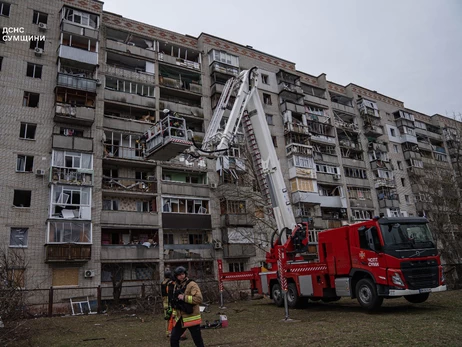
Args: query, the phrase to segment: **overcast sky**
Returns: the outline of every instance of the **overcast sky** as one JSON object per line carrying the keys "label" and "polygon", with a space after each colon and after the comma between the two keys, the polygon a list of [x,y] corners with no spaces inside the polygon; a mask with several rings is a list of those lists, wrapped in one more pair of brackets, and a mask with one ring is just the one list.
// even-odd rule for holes
{"label": "overcast sky", "polygon": [[179,33],[197,37],[203,32],[245,45],[251,45],[255,49],[296,63],[296,69],[316,76],[326,72],[328,80],[345,85],[351,82],[402,101],[406,107],[431,115],[437,113],[445,115],[462,112],[462,0],[384,0],[380,1],[364,0],[233,0],[225,2],[218,0],[175,1],[125,0],[105,0],[104,10],[120,14],[125,17]]}

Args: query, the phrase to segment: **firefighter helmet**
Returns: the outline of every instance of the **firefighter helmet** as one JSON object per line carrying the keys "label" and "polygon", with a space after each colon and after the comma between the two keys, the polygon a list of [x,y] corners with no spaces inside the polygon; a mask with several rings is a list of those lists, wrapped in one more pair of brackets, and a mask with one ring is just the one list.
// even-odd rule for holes
{"label": "firefighter helmet", "polygon": [[175,277],[184,273],[187,277],[187,272],[186,268],[182,266],[178,266],[174,271],[174,275]]}

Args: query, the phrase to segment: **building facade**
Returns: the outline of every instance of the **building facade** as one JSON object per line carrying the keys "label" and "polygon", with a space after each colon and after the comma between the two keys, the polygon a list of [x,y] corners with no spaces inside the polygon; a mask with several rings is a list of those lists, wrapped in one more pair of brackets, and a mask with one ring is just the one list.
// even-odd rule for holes
{"label": "building facade", "polygon": [[245,69],[258,66],[261,73],[259,91],[298,221],[308,221],[313,230],[321,230],[371,218],[375,215],[396,216],[426,215],[425,194],[413,178],[436,166],[451,168],[445,116],[429,116],[406,108],[403,102],[353,84],[343,86],[327,80],[325,73],[316,77],[296,69],[295,63],[204,33],[197,38],[176,33],[104,11],[103,2],[88,0],[34,1],[0,0],[0,23],[5,35],[0,44],[0,105],[2,126],[0,132],[0,197],[0,235],[4,251],[23,252],[27,265],[14,271],[24,273],[23,288],[69,287],[76,288],[103,286],[103,296],[111,296],[111,277],[135,284],[158,279],[165,266],[185,265],[193,278],[216,278],[215,259],[224,259],[225,270],[234,271],[246,270],[264,260],[264,249],[268,246],[270,229],[261,227],[267,220],[261,202],[253,200],[255,188],[251,180],[245,180],[249,165],[244,140],[229,152],[229,163],[218,168],[215,162],[203,159],[191,162],[181,154],[169,161],[146,160],[138,137],[164,116],[163,110],[168,109],[185,120],[197,143],[201,142],[227,80]]}

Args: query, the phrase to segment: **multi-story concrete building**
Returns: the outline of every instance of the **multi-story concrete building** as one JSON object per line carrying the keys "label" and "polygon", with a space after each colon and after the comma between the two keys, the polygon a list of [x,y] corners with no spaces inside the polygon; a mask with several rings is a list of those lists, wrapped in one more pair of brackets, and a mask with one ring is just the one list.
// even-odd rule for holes
{"label": "multi-story concrete building", "polygon": [[[0,237],[5,250],[22,250],[28,263],[25,273],[25,288],[111,286],[111,276],[123,277],[126,282],[138,283],[158,278],[164,266],[186,265],[194,278],[214,278],[215,259],[222,258],[230,271],[244,270],[262,261],[269,231],[257,229],[258,220],[264,217],[260,205],[250,200],[253,185],[241,179],[246,170],[245,142],[233,149],[229,161],[218,169],[214,162],[203,160],[191,162],[181,154],[169,161],[146,160],[138,138],[164,116],[163,109],[173,110],[194,131],[196,143],[200,143],[227,80],[244,69],[259,66],[261,74],[260,92],[274,144],[279,155],[297,220],[311,222],[312,229],[321,230],[383,214],[387,216],[424,214],[424,195],[409,177],[422,169],[440,165],[449,166],[446,140],[443,136],[444,117],[431,117],[405,108],[403,102],[353,84],[343,86],[327,80],[325,73],[317,77],[296,70],[295,63],[204,33],[197,38],[176,33],[103,11],[103,2],[90,0],[32,1],[0,0],[0,25],[8,36],[0,42],[0,105],[2,126],[0,132],[0,157],[2,182],[0,186]],[[16,35],[27,35],[24,41],[12,39]],[[248,191],[248,196],[228,192]]]}

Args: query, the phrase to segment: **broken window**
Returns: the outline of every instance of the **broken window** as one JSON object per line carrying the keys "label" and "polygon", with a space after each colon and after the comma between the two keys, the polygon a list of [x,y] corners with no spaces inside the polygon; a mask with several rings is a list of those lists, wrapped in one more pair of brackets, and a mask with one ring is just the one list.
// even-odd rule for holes
{"label": "broken window", "polygon": [[45,41],[43,40],[31,40],[30,43],[30,47],[28,48],[35,50],[36,48],[40,48],[40,49],[44,50]]}
{"label": "broken window", "polygon": [[52,186],[52,200],[50,212],[50,218],[76,219],[91,219],[91,187],[65,186]]}
{"label": "broken window", "polygon": [[271,96],[270,94],[263,93],[263,101],[265,105],[272,105],[272,101]]}
{"label": "broken window", "polygon": [[92,243],[92,231],[91,222],[69,221],[49,221],[47,243]]}
{"label": "broken window", "polygon": [[13,206],[18,207],[30,207],[31,205],[31,191],[27,190],[14,190],[14,193]]}
{"label": "broken window", "polygon": [[23,106],[32,107],[38,107],[39,103],[39,94],[25,91],[24,93],[23,100]]}
{"label": "broken window", "polygon": [[34,157],[33,156],[19,155],[17,157],[17,162],[16,171],[19,172],[32,172],[33,170],[33,161]]}
{"label": "broken window", "polygon": [[9,246],[12,247],[27,247],[28,245],[28,228],[16,228],[12,227],[10,233],[10,242]]}
{"label": "broken window", "polygon": [[98,27],[98,16],[93,14],[68,8],[64,8],[64,12],[63,15],[64,19],[74,23],[75,24],[79,24],[83,26],[87,26],[92,28],[95,29]]}
{"label": "broken window", "polygon": [[42,24],[47,24],[48,14],[43,12],[35,11],[34,9],[33,14],[33,19],[32,23],[35,24],[44,23]]}
{"label": "broken window", "polygon": [[[0,15],[7,17],[9,17],[10,11],[10,6],[12,6],[8,3],[1,1],[0,4]],[[3,34],[2,35],[3,37]]]}

